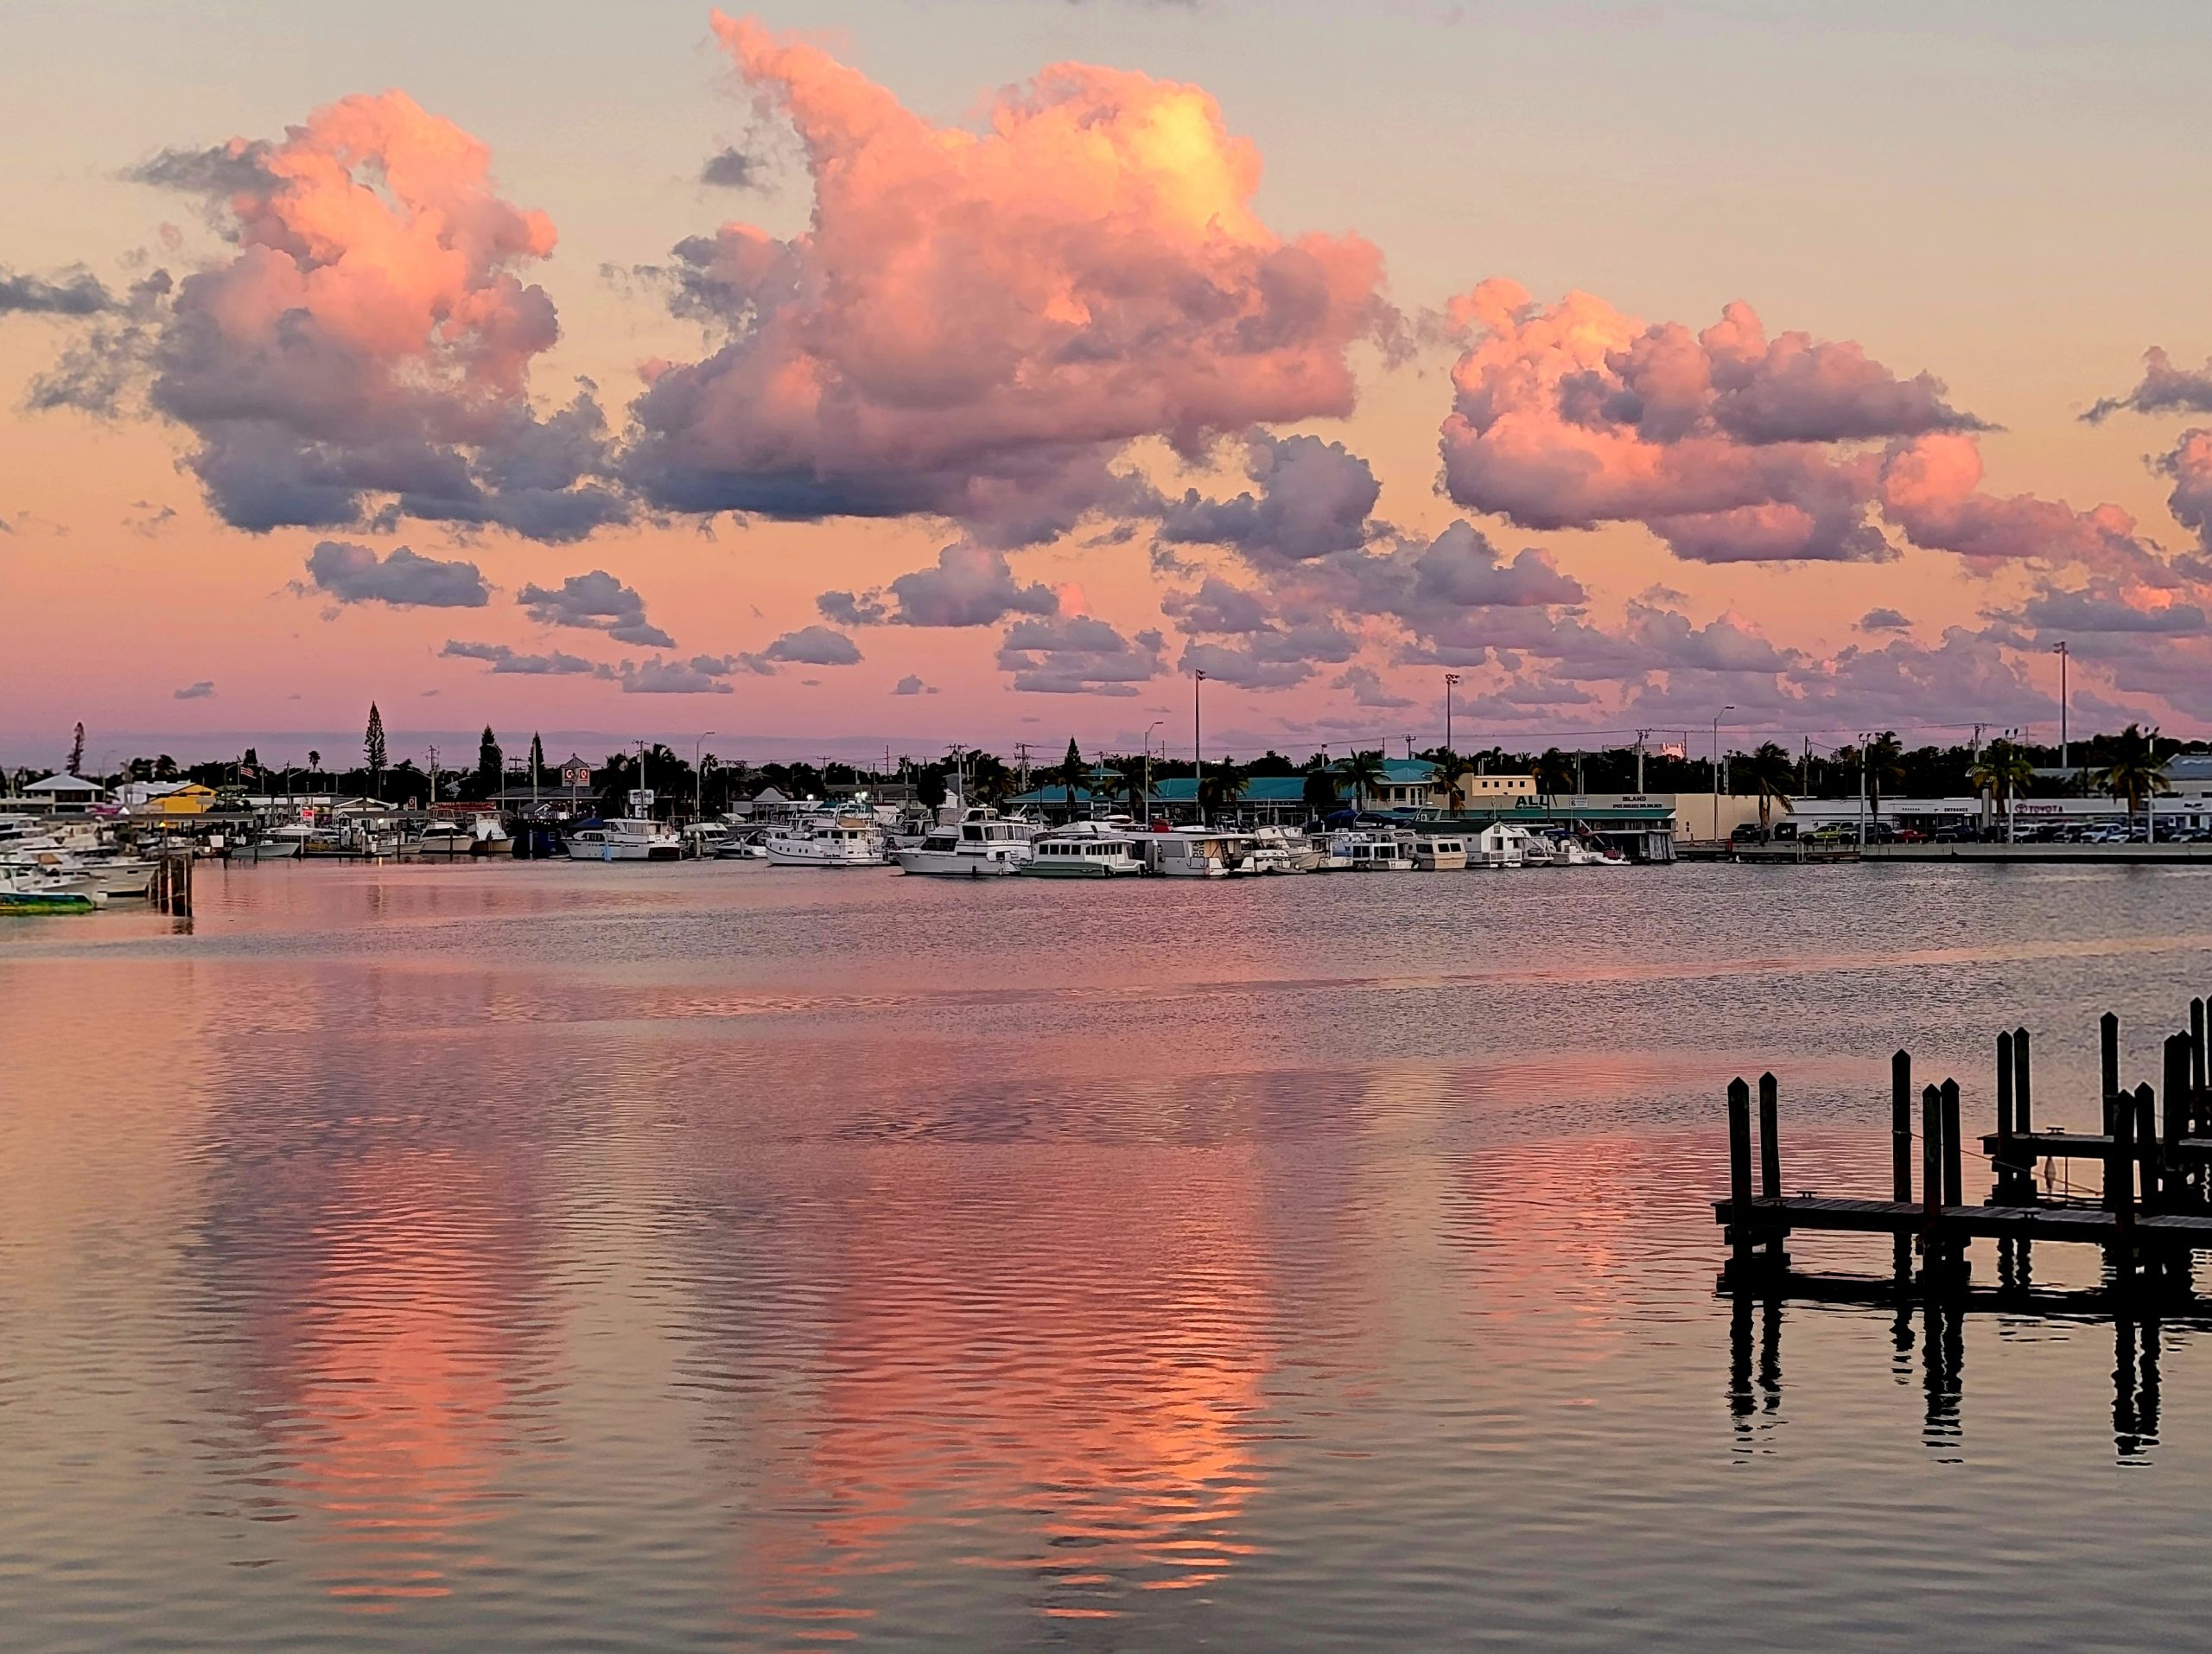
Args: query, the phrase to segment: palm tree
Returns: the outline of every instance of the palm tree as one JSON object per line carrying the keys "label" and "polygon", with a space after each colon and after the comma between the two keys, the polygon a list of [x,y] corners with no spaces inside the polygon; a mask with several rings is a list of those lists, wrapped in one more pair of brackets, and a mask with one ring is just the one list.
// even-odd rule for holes
{"label": "palm tree", "polygon": [[1337,776],[1326,767],[1318,766],[1307,772],[1304,780],[1301,797],[1304,806],[1317,816],[1325,816],[1336,811],[1341,801]]}
{"label": "palm tree", "polygon": [[1573,768],[1566,755],[1557,747],[1547,750],[1537,760],[1534,767],[1534,777],[1540,795],[1548,800],[1573,782]]}
{"label": "palm tree", "polygon": [[1015,776],[1003,760],[995,754],[978,752],[969,754],[967,760],[968,782],[971,796],[968,802],[995,807],[1011,796],[1015,789]]}
{"label": "palm tree", "polygon": [[2024,752],[2006,739],[1993,740],[1968,770],[1969,783],[1979,792],[1986,792],[1997,805],[2000,818],[2010,819],[2012,801],[2033,779],[2034,763]]}
{"label": "palm tree", "polygon": [[1209,767],[1201,784],[1199,802],[1202,813],[1210,817],[1225,810],[1242,798],[1249,786],[1249,771],[1225,754],[1217,766]]}
{"label": "palm tree", "polygon": [[1741,761],[1738,770],[1739,783],[1758,793],[1762,837],[1766,837],[1770,825],[1771,807],[1777,802],[1786,809],[1792,800],[1788,790],[1795,779],[1795,767],[1788,752],[1771,740],[1761,745]]}
{"label": "palm tree", "polygon": [[1388,773],[1381,749],[1357,751],[1342,765],[1342,775],[1351,790],[1355,807],[1363,809],[1370,795],[1386,782]]}
{"label": "palm tree", "polygon": [[1447,747],[1440,747],[1426,755],[1436,767],[1435,786],[1444,795],[1447,811],[1456,814],[1464,810],[1467,797],[1459,779],[1466,768],[1466,762]]}
{"label": "palm tree", "polygon": [[1111,805],[1116,798],[1126,795],[1132,790],[1122,772],[1109,765],[1103,757],[1098,762],[1085,772],[1085,778],[1093,802]]}
{"label": "palm tree", "polygon": [[1867,742],[1862,759],[1865,768],[1865,783],[1869,797],[1869,819],[1878,821],[1884,786],[1888,781],[1902,781],[1904,748],[1895,731],[1883,731]]}
{"label": "palm tree", "polygon": [[2119,735],[2110,738],[2106,745],[2107,762],[2092,774],[2092,782],[2116,798],[2124,798],[2131,816],[2142,809],[2149,798],[2171,793],[2174,790],[2165,773],[2166,761],[2155,756],[2158,730],[2155,726],[2146,735],[2132,722]]}

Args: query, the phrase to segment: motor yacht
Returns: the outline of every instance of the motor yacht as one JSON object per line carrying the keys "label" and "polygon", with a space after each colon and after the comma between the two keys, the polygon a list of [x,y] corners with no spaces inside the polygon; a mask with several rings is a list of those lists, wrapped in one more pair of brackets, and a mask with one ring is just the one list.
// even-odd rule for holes
{"label": "motor yacht", "polygon": [[1331,867],[1358,871],[1411,870],[1414,865],[1412,855],[1394,832],[1385,830],[1347,829],[1332,835],[1328,846]]}
{"label": "motor yacht", "polygon": [[1305,834],[1273,825],[1259,827],[1251,834],[1242,871],[1249,874],[1308,873],[1323,869],[1326,851]]}
{"label": "motor yacht", "polygon": [[1015,869],[1021,875],[1043,877],[1113,877],[1142,874],[1147,868],[1140,842],[1141,837],[1107,822],[1079,822],[1032,839],[1030,858]]}
{"label": "motor yacht", "polygon": [[822,814],[771,828],[765,842],[771,865],[836,868],[883,866],[882,837],[872,817],[865,815]]}
{"label": "motor yacht", "polygon": [[767,857],[766,829],[753,828],[746,830],[732,829],[716,846],[713,853],[717,860],[764,860]]}
{"label": "motor yacht", "polygon": [[917,845],[895,848],[893,856],[904,873],[963,878],[1013,875],[1030,857],[1033,830],[1029,824],[1003,818],[992,810],[976,807],[955,824],[930,829]]}
{"label": "motor yacht", "polygon": [[682,856],[682,843],[677,835],[658,821],[640,818],[615,818],[582,823],[567,835],[567,854],[571,859],[607,861],[676,861]]}
{"label": "motor yacht", "polygon": [[1413,849],[1414,865],[1419,870],[1464,870],[1468,865],[1468,847],[1465,838],[1456,835],[1433,834],[1419,837]]}
{"label": "motor yacht", "polygon": [[1139,837],[1148,870],[1162,876],[1221,878],[1243,871],[1249,836],[1232,831],[1194,827],[1151,832]]}

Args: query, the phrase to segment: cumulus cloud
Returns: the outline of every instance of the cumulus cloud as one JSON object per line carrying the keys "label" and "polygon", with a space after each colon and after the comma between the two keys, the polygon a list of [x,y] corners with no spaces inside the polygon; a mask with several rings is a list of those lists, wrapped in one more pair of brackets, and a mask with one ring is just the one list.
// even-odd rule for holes
{"label": "cumulus cloud", "polygon": [[734,694],[733,687],[722,679],[741,666],[733,658],[701,655],[687,660],[655,658],[641,662],[625,661],[615,670],[623,694]]}
{"label": "cumulus cloud", "polygon": [[1157,537],[1167,544],[1206,544],[1230,547],[1258,565],[1297,562],[1359,547],[1370,532],[1369,519],[1379,496],[1379,485],[1367,462],[1341,445],[1306,435],[1279,438],[1257,429],[1246,437],[1247,474],[1261,490],[1225,499],[1204,499],[1194,489],[1165,507]]}
{"label": "cumulus cloud", "polygon": [[140,181],[198,194],[236,253],[159,294],[158,309],[94,336],[34,389],[34,404],[117,406],[126,372],[148,376],[147,404],[196,436],[188,461],[223,520],[245,530],[389,523],[405,517],[503,527],[541,540],[573,540],[627,514],[623,500],[602,480],[607,463],[606,422],[588,386],[563,409],[541,418],[528,399],[528,370],[559,334],[551,299],[516,272],[553,251],[554,227],[544,213],[513,207],[493,191],[485,146],[397,91],[330,104],[276,143],[237,141],[213,150],[163,152],[130,175]]}
{"label": "cumulus cloud", "polygon": [[1415,704],[1412,698],[1392,693],[1376,670],[1362,665],[1350,666],[1332,682],[1332,686],[1351,691],[1355,703],[1362,707],[1387,709],[1403,708]]}
{"label": "cumulus cloud", "polygon": [[2139,556],[2126,514],[2113,506],[2079,514],[2056,502],[1980,495],[1979,419],[1950,405],[1942,383],[1926,373],[1902,379],[1853,345],[1788,332],[1770,340],[1757,314],[1739,302],[1697,334],[1677,323],[1644,324],[1588,294],[1572,293],[1547,310],[1511,282],[1490,281],[1453,302],[1452,319],[1470,340],[1454,370],[1455,402],[1441,433],[1446,490],[1456,501],[1535,529],[1587,528],[1614,521],[1642,522],[1684,559],[1700,562],[1879,561],[1897,555],[1877,518],[1894,523],[1916,544],[1980,560],[2028,557],[2060,560]]}
{"label": "cumulus cloud", "polygon": [[325,539],[314,547],[303,564],[312,588],[342,603],[374,602],[397,607],[479,608],[489,602],[489,588],[477,564],[465,561],[445,561],[421,556],[403,544],[381,559],[369,545]]}
{"label": "cumulus cloud", "polygon": [[787,240],[738,223],[683,245],[670,271],[681,308],[715,318],[728,336],[708,359],[662,370],[634,405],[638,432],[624,471],[656,506],[802,518],[934,513],[957,519],[982,543],[1012,546],[1059,534],[1090,513],[1133,504],[1147,491],[1112,463],[1135,438],[1162,436],[1188,452],[1249,425],[1350,412],[1355,395],[1347,349],[1379,321],[1380,254],[1357,236],[1281,238],[1253,213],[1259,157],[1198,88],[1069,63],[997,96],[977,129],[934,126],[822,51],[715,13],[714,28],[758,99],[795,127],[814,183],[811,228]]}
{"label": "cumulus cloud", "polygon": [[1166,641],[1158,630],[1145,630],[1127,638],[1110,624],[1090,616],[1061,615],[1027,619],[1013,623],[1003,636],[997,657],[998,668],[1012,675],[1012,687],[1018,690],[1048,693],[1086,693],[1115,697],[1135,697],[1138,685],[1160,675]]}
{"label": "cumulus cloud", "polygon": [[202,680],[174,690],[172,698],[178,701],[188,701],[213,697],[215,693],[215,685],[212,680]]}
{"label": "cumulus cloud", "polygon": [[2212,412],[2212,360],[2198,370],[2176,367],[2164,347],[2152,347],[2145,353],[2145,373],[2134,388],[2120,396],[2100,399],[2082,417],[2088,423],[2099,423],[2123,409],[2147,414],[2178,411],[2202,413]]}
{"label": "cumulus cloud", "polygon": [[531,619],[541,625],[577,627],[601,631],[615,640],[639,646],[671,648],[674,641],[664,631],[647,620],[642,595],[605,570],[567,577],[557,589],[526,584],[518,595],[518,601],[526,607]]}
{"label": "cumulus cloud", "polygon": [[917,675],[909,674],[898,681],[893,690],[893,695],[904,697],[938,693],[936,689],[928,685]]}
{"label": "cumulus cloud", "polygon": [[594,675],[598,670],[587,659],[556,651],[543,654],[520,653],[505,645],[448,639],[440,653],[442,657],[474,659],[487,662],[493,673],[542,676]]}
{"label": "cumulus cloud", "polygon": [[811,625],[781,636],[759,653],[759,658],[769,662],[823,666],[856,665],[863,658],[851,637],[824,626]]}
{"label": "cumulus cloud", "polygon": [[1868,610],[1857,623],[1859,629],[1871,633],[1886,631],[1900,632],[1910,631],[1912,622],[1895,608],[1877,607]]}
{"label": "cumulus cloud", "polygon": [[936,565],[897,576],[885,589],[860,594],[845,591],[824,592],[817,600],[817,608],[828,620],[844,625],[892,623],[919,627],[964,627],[995,624],[1011,614],[1049,615],[1058,612],[1061,599],[1051,586],[1017,581],[1003,550],[963,540],[941,549]]}
{"label": "cumulus cloud", "polygon": [[93,273],[79,265],[48,278],[19,272],[0,265],[0,315],[29,314],[80,317],[107,314],[120,308],[118,299]]}

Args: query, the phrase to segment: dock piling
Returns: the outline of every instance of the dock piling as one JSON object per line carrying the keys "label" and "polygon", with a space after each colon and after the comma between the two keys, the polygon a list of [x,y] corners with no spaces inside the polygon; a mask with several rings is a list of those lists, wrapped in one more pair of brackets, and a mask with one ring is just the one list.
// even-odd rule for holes
{"label": "dock piling", "polygon": [[2101,1094],[2104,1100],[2103,1131],[2109,1136],[2114,1129],[2113,1119],[2113,1100],[2120,1093],[2119,1041],[2119,1020],[2115,1013],[2107,1012],[2100,1018]]}
{"label": "dock piling", "polygon": [[[1900,1048],[1892,1056],[1892,1172],[1893,1199],[1903,1206],[1912,1201],[1912,1124],[1911,1061],[1909,1053]],[[1909,1275],[1910,1266],[1910,1244],[1908,1237],[1901,1231],[1893,1239],[1893,1273],[1901,1280]]]}
{"label": "dock piling", "polygon": [[1749,1085],[1739,1077],[1731,1081],[1727,1091],[1732,1224],[1729,1237],[1732,1246],[1731,1275],[1738,1280],[1746,1279],[1751,1266],[1752,1245],[1749,1205],[1751,1194],[1751,1129]]}
{"label": "dock piling", "polygon": [[1942,1110],[1943,1203],[1947,1207],[1956,1207],[1963,1203],[1962,1156],[1960,1122],[1960,1093],[1955,1079],[1945,1079],[1939,1092]]}
{"label": "dock piling", "polygon": [[2014,1095],[2016,1130],[2023,1136],[2032,1132],[2030,1036],[2027,1027],[2020,1027],[2014,1030],[2013,1050],[2015,1066]]}

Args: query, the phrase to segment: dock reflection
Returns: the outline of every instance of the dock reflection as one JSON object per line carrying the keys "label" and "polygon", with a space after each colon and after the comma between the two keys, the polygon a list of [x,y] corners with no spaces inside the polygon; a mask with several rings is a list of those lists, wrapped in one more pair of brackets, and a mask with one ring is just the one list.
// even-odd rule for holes
{"label": "dock reflection", "polygon": [[2110,1324],[2113,1345],[2111,1421],[2115,1457],[2120,1463],[2145,1462],[2161,1438],[2160,1364],[2164,1341],[2171,1330],[2212,1331],[2212,1305],[2197,1300],[2161,1305],[2107,1291],[2001,1289],[1924,1295],[1881,1280],[1793,1274],[1731,1295],[1729,1371],[1726,1396],[1734,1448],[1742,1454],[1760,1451],[1773,1430],[1784,1422],[1782,1341],[1788,1302],[1891,1307],[1891,1374],[1899,1384],[1917,1383],[1924,1394],[1922,1441],[1929,1450],[1951,1457],[1963,1446],[1967,1321],[1971,1316],[1995,1314],[2012,1323]]}

